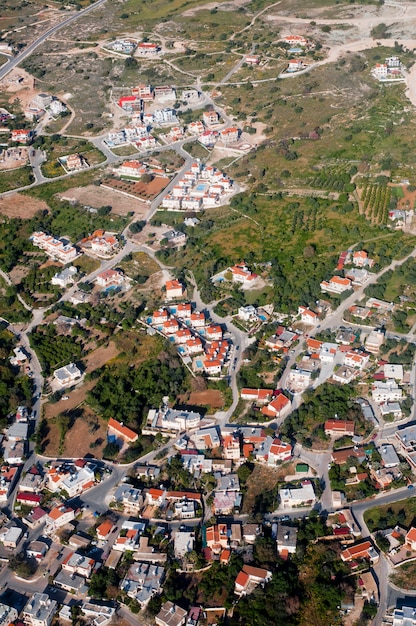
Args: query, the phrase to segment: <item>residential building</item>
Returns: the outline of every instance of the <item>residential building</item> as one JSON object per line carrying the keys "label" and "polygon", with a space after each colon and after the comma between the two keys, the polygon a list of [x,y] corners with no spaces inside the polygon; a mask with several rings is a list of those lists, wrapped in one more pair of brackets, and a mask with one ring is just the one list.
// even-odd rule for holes
{"label": "residential building", "polygon": [[403,382],[404,373],[403,370],[403,365],[397,364],[385,364],[384,367],[384,375],[386,379],[392,379],[396,380],[400,382]]}
{"label": "residential building", "polygon": [[280,491],[280,496],[283,508],[292,508],[301,506],[312,505],[316,502],[316,498],[313,485],[309,480],[303,480],[299,488],[282,488]]}
{"label": "residential building", "polygon": [[105,605],[86,600],[82,603],[81,607],[81,611],[84,616],[88,618],[92,619],[91,624],[93,626],[107,626],[113,618],[116,611],[115,607]]}
{"label": "residential building", "polygon": [[260,60],[258,56],[254,55],[248,55],[244,58],[244,62],[249,65],[258,65],[260,62]]}
{"label": "residential building", "polygon": [[62,569],[61,569],[55,577],[53,582],[55,586],[65,590],[73,594],[85,594],[88,590],[88,586],[86,583],[86,579],[78,574],[70,573]]}
{"label": "residential building", "polygon": [[259,584],[264,584],[270,581],[272,577],[272,572],[262,568],[253,567],[248,565],[244,565],[243,568],[237,576],[235,583],[235,594],[241,597],[241,596],[250,594]]}
{"label": "residential building", "polygon": [[169,244],[174,247],[178,246],[179,247],[184,246],[187,238],[186,234],[180,231],[170,230],[162,234],[162,239],[166,239]]}
{"label": "residential building", "polygon": [[95,561],[92,559],[76,552],[73,552],[68,554],[62,562],[62,569],[69,572],[73,574],[77,574],[85,578],[89,579],[94,569]]}
{"label": "residential building", "polygon": [[194,550],[195,540],[195,532],[176,531],[174,539],[174,551],[175,557],[181,559],[188,553]]}
{"label": "residential building", "polygon": [[338,450],[334,450],[331,455],[331,461],[339,465],[342,465],[346,463],[347,459],[352,458],[356,458],[361,462],[366,459],[365,449],[361,446],[354,446],[356,447],[345,448]]}
{"label": "residential building", "polygon": [[8,626],[14,622],[18,618],[19,612],[14,608],[2,603],[0,603],[0,626]]}
{"label": "residential building", "polygon": [[342,365],[339,369],[334,372],[332,376],[332,380],[341,384],[349,384],[357,377],[358,373],[356,369],[345,365]]}
{"label": "residential building", "polygon": [[4,527],[0,530],[0,542],[5,546],[3,547],[9,548],[16,549],[19,542],[23,533],[22,529],[16,526],[11,526],[10,528]]}
{"label": "residential building", "polygon": [[69,263],[77,257],[77,251],[75,247],[67,243],[65,243],[63,239],[58,239],[41,231],[33,233],[31,240],[33,245],[42,249],[49,256],[65,264]]}
{"label": "residential building", "polygon": [[293,46],[300,46],[304,47],[308,44],[308,40],[305,37],[297,35],[288,35],[290,36],[286,36],[284,40],[288,45]]}
{"label": "residential building", "polygon": [[232,143],[236,143],[237,142],[239,137],[240,131],[238,128],[234,127],[229,127],[220,131],[219,136],[220,134],[220,138],[225,145]]}
{"label": "residential building", "polygon": [[75,277],[77,273],[77,267],[71,266],[62,270],[62,271],[57,273],[52,277],[51,282],[52,285],[56,285],[62,288],[66,288],[70,284],[75,283]]}
{"label": "residential building", "polygon": [[69,363],[69,364],[58,369],[54,371],[53,376],[54,378],[61,388],[69,386],[73,384],[81,379],[82,373],[80,369],[73,363]]}
{"label": "residential building", "polygon": [[144,499],[141,490],[128,485],[121,485],[116,491],[114,495],[114,499],[123,506],[124,512],[130,515],[138,516],[144,504]]}
{"label": "residential building", "polygon": [[151,85],[150,85],[141,84],[136,87],[132,89],[132,95],[137,97],[142,100],[149,101],[153,100],[153,89]]}
{"label": "residential building", "polygon": [[278,555],[285,559],[290,554],[295,554],[297,545],[297,530],[295,527],[287,526],[278,523],[276,543]]}
{"label": "residential building", "polygon": [[344,365],[362,370],[368,365],[370,357],[369,353],[357,350],[352,350],[345,353],[344,360]]}
{"label": "residential building", "polygon": [[215,110],[211,110],[209,111],[205,111],[203,114],[203,121],[205,125],[209,126],[218,124],[220,120],[219,115]]}
{"label": "residential building", "polygon": [[336,294],[340,294],[350,289],[351,289],[351,282],[349,279],[343,278],[337,276],[333,276],[328,282],[323,280],[320,284],[321,290],[324,292],[332,293]]}
{"label": "residential building", "polygon": [[354,422],[347,420],[329,420],[325,422],[324,427],[326,435],[335,437],[350,436],[354,436]]}
{"label": "residential building", "polygon": [[166,282],[166,299],[169,300],[180,298],[184,295],[184,290],[183,286],[179,280],[171,280]]}
{"label": "residential building", "polygon": [[75,519],[75,511],[71,507],[63,505],[58,505],[49,512],[46,517],[46,527],[49,532],[55,532],[59,528],[65,525]]}
{"label": "residential building", "polygon": [[239,307],[238,312],[238,317],[244,321],[251,321],[249,320],[257,321],[258,317],[257,316],[257,309],[252,305],[249,305],[245,306]]}
{"label": "residential building", "polygon": [[290,460],[292,457],[292,448],[290,444],[284,442],[278,438],[272,438],[271,436],[267,436],[256,448],[253,453],[254,456],[257,461],[265,463],[270,466],[275,466],[280,463]]}
{"label": "residential building", "polygon": [[241,263],[230,268],[232,276],[232,281],[245,284],[250,282],[254,280],[258,275],[252,273],[244,263]]}
{"label": "residential building", "polygon": [[117,239],[114,235],[107,235],[102,231],[97,231],[89,240],[91,251],[97,255],[105,257],[109,256],[115,252],[119,246],[119,243]]}
{"label": "residential building", "polygon": [[187,611],[169,601],[168,601],[163,604],[161,609],[159,613],[155,616],[155,622],[157,626],[182,626],[185,624],[187,616]]}
{"label": "residential building", "polygon": [[119,168],[114,168],[114,173],[122,177],[131,178],[136,179],[141,178],[142,175],[146,173],[147,169],[145,165],[141,162],[136,160],[132,160],[123,162]]}
{"label": "residential building", "polygon": [[136,442],[138,438],[138,434],[123,424],[112,418],[109,419],[108,426],[108,433],[116,438],[120,438],[124,441],[128,443],[132,443]]}
{"label": "residential building", "polygon": [[398,402],[387,402],[380,404],[379,408],[382,416],[384,419],[388,416],[392,416],[396,420],[400,420],[403,416],[402,408]]}
{"label": "residential building", "polygon": [[379,554],[375,549],[370,541],[366,540],[352,546],[348,547],[341,552],[341,559],[345,562],[349,562],[354,561],[358,559],[364,559],[368,560],[373,564],[377,562],[379,558]]}
{"label": "residential building", "polygon": [[388,469],[399,466],[400,460],[393,445],[391,444],[384,444],[378,448],[378,452],[380,453],[381,457],[381,462],[384,468]]}
{"label": "residential building", "polygon": [[34,592],[25,607],[24,607],[22,616],[25,623],[29,626],[49,626],[51,624],[57,609],[57,603],[55,600],[51,600],[47,594]]}
{"label": "residential building", "polygon": [[390,380],[386,382],[380,381],[375,381],[372,386],[371,393],[373,400],[378,404],[389,402],[395,402],[403,400],[403,394],[402,390],[394,380]]}
{"label": "residential building", "polygon": [[401,610],[400,608],[395,608],[393,612],[393,617],[392,626],[416,626],[416,615],[415,608],[410,606],[402,606]]}
{"label": "residential building", "polygon": [[36,540],[38,541],[32,541],[26,549],[26,554],[28,558],[33,558],[37,560],[37,561],[41,561],[47,552],[49,547],[45,542]]}
{"label": "residential building", "polygon": [[34,131],[25,129],[19,129],[15,130],[11,130],[11,136],[10,138],[12,142],[27,144],[31,143],[31,142],[34,137]]}
{"label": "residential building", "polygon": [[122,590],[126,592],[129,597],[136,599],[140,606],[144,607],[148,602],[152,596],[162,591],[162,582],[164,578],[165,572],[164,568],[160,566],[138,561],[132,564],[126,574],[121,584]]}
{"label": "residential building", "polygon": [[112,269],[108,269],[99,274],[96,278],[96,282],[98,286],[103,287],[116,286],[120,286],[124,284],[125,278],[122,272]]}
{"label": "residential building", "polygon": [[268,389],[258,389],[242,388],[241,393],[241,397],[243,400],[247,400],[258,403],[267,403],[271,398],[274,390]]}
{"label": "residential building", "polygon": [[109,537],[115,528],[114,524],[108,519],[107,519],[99,525],[96,530],[97,539],[101,541],[109,540],[108,539]]}
{"label": "residential building", "polygon": [[365,342],[365,346],[366,350],[372,354],[378,354],[381,346],[384,342],[385,338],[385,333],[381,330],[376,330],[371,331]]}
{"label": "residential building", "polygon": [[29,356],[26,352],[24,348],[22,346],[18,346],[15,348],[13,348],[14,355],[9,358],[11,365],[15,367],[19,367],[24,364],[29,360]]}
{"label": "residential building", "polygon": [[213,554],[218,555],[225,549],[229,548],[229,536],[227,524],[220,523],[206,528],[205,533],[205,540],[207,547],[211,550]]}
{"label": "residential building", "polygon": [[286,384],[286,388],[290,391],[294,393],[301,393],[312,385],[312,372],[307,370],[297,369],[291,369],[287,378]]}
{"label": "residential building", "polygon": [[262,414],[268,417],[275,419],[282,419],[286,417],[291,411],[291,401],[282,393],[278,393],[267,406],[264,406],[261,410]]}
{"label": "residential building", "polygon": [[302,323],[309,325],[313,325],[314,326],[319,323],[319,316],[313,311],[308,308],[310,307],[299,306],[298,309],[298,314],[299,316],[300,314]]}
{"label": "residential building", "polygon": [[240,460],[240,443],[239,438],[232,435],[226,435],[223,439],[223,455],[225,459],[230,459],[236,461]]}

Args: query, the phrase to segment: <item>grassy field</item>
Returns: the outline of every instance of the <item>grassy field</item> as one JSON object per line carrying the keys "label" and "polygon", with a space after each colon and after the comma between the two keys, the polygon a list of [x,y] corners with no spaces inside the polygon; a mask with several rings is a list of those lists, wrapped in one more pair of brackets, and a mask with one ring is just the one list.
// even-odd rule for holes
{"label": "grassy field", "polygon": [[[412,497],[384,506],[377,506],[365,512],[364,519],[370,531],[382,530],[392,525],[393,526],[398,523],[408,529],[412,524],[413,526],[416,515],[416,498]],[[396,522],[392,522],[395,518]]]}
{"label": "grassy field", "polygon": [[2,277],[0,277],[0,317],[3,317],[10,322],[21,322],[30,320],[31,316],[30,312],[27,311],[16,296],[14,288],[8,286]]}
{"label": "grassy field", "polygon": [[0,193],[27,186],[34,182],[34,178],[32,172],[31,166],[26,166],[15,170],[7,171],[2,171],[0,177]]}
{"label": "grassy field", "polygon": [[[416,562],[412,561],[413,562],[406,563],[394,570],[390,577],[391,582],[402,589],[409,590],[414,590],[416,583]],[[414,553],[411,553],[411,556],[414,556]]]}

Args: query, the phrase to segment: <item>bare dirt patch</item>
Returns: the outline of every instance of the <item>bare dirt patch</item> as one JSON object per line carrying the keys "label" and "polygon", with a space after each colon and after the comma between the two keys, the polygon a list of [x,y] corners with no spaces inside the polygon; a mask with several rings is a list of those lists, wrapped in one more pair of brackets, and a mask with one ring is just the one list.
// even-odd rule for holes
{"label": "bare dirt patch", "polygon": [[44,405],[44,415],[47,420],[57,416],[60,413],[69,411],[81,405],[85,400],[87,392],[91,390],[95,385],[97,381],[89,381],[72,391],[67,391],[68,400],[61,400],[55,403],[48,403]]}
{"label": "bare dirt patch", "polygon": [[78,187],[69,189],[57,197],[74,199],[81,203],[88,205],[94,208],[98,208],[108,205],[112,207],[112,211],[116,214],[125,215],[131,211],[134,211],[137,217],[143,216],[148,209],[146,204],[135,198],[130,198],[111,190],[91,185],[84,187]]}
{"label": "bare dirt patch", "polygon": [[105,179],[102,184],[115,190],[125,193],[127,193],[147,201],[152,200],[169,184],[170,179],[165,177],[155,177],[150,183],[137,182],[133,182],[121,180],[109,179]]}
{"label": "bare dirt patch", "polygon": [[17,193],[0,198],[0,213],[11,218],[30,219],[39,211],[48,210],[48,206],[44,201]]}
{"label": "bare dirt patch", "polygon": [[224,407],[224,399],[221,392],[218,390],[209,389],[204,391],[192,392],[189,397],[189,404],[199,406],[209,406],[214,409],[218,409]]}
{"label": "bare dirt patch", "polygon": [[270,490],[274,488],[278,481],[284,481],[284,477],[289,473],[293,473],[290,470],[290,464],[284,464],[277,468],[272,468],[259,465],[256,465],[252,473],[247,481],[247,491],[243,501],[243,508],[242,513],[250,513],[254,510],[254,506],[256,497],[266,490]]}
{"label": "bare dirt patch", "polygon": [[[60,435],[58,426],[54,423],[49,421],[48,425],[49,431],[46,438],[47,442],[46,448],[44,452],[45,456],[57,457],[61,454],[66,457],[84,457],[88,454],[92,454],[97,458],[102,458],[102,451],[106,444],[107,438],[106,439],[107,428],[106,423],[100,418],[88,407],[82,407],[78,414],[78,410],[74,415],[69,414],[72,420],[72,425],[65,435],[63,450],[59,450],[59,445]],[[94,447],[90,449],[90,443],[94,443]]]}
{"label": "bare dirt patch", "polygon": [[40,94],[40,90],[35,89],[35,81],[34,77],[20,67],[18,67],[11,71],[0,83],[0,87],[3,92],[10,94],[9,101],[11,103],[17,98],[20,100],[22,108],[25,110],[38,92]]}
{"label": "bare dirt patch", "polygon": [[96,369],[100,368],[113,359],[120,353],[114,342],[110,342],[107,346],[102,346],[93,351],[87,356],[86,361],[86,371],[89,372],[93,371]]}

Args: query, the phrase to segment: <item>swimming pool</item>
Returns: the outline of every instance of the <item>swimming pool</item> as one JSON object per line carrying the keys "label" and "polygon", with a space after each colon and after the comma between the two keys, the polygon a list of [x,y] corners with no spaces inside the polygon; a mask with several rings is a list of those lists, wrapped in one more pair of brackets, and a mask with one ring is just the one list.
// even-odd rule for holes
{"label": "swimming pool", "polygon": [[201,369],[202,369],[203,365],[202,361],[201,360],[197,360],[196,363],[197,367]]}

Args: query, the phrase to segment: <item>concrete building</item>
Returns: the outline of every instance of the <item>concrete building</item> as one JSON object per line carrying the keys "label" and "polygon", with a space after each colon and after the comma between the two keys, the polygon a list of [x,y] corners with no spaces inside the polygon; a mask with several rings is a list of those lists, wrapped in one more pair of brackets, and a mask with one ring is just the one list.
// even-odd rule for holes
{"label": "concrete building", "polygon": [[187,616],[187,611],[169,601],[168,601],[163,604],[161,609],[159,613],[155,616],[155,622],[157,626],[182,626],[185,624]]}
{"label": "concrete building", "polygon": [[0,603],[0,626],[8,626],[15,621],[18,617],[18,613],[15,608],[2,603]]}
{"label": "concrete building", "polygon": [[23,621],[29,626],[50,626],[57,609],[57,602],[49,598],[48,594],[34,592],[23,611]]}

